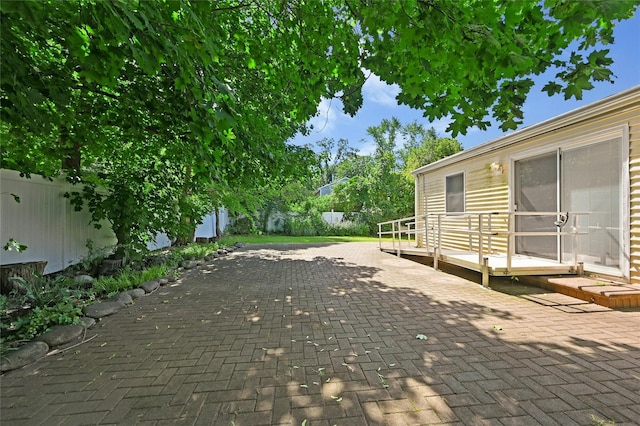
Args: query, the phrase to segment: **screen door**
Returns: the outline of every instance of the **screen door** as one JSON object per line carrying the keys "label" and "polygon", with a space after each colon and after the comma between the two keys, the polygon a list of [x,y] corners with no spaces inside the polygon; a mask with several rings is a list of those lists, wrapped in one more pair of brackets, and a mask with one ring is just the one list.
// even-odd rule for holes
{"label": "screen door", "polygon": [[[558,152],[549,153],[530,158],[515,161],[515,206],[517,212],[558,212]],[[558,259],[558,236],[516,236],[515,241],[515,253],[556,260]],[[554,216],[516,216],[515,227],[516,232],[557,232],[557,228],[554,222],[558,219]]]}

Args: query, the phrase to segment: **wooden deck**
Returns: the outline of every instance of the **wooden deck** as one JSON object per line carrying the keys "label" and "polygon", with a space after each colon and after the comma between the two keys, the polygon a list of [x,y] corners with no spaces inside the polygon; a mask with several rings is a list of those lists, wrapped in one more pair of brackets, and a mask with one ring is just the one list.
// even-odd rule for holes
{"label": "wooden deck", "polygon": [[[521,255],[513,255],[511,269],[507,268],[507,256],[503,254],[490,254],[483,257],[487,259],[486,279],[483,275],[483,284],[488,285],[488,276],[506,277],[515,276],[521,277],[519,281],[577,299],[610,308],[640,308],[640,285],[581,276],[572,266],[545,259]],[[483,265],[478,263],[479,257],[477,252],[463,252],[449,251],[441,254],[438,261],[483,273]],[[416,256],[434,258],[434,253],[422,248],[405,246],[400,248],[386,247],[381,247],[381,251],[396,255]],[[583,307],[577,311],[585,311]],[[543,302],[531,299],[539,303]]]}
{"label": "wooden deck", "polygon": [[[537,275],[549,275],[570,274],[575,275],[577,272],[573,266],[546,259],[522,255],[513,255],[511,261],[511,267],[509,268],[506,254],[485,254],[481,257],[487,260],[488,274],[494,276]],[[443,250],[438,260],[444,262],[467,268],[475,271],[482,272],[484,265],[480,261],[478,252],[462,251]],[[382,251],[398,255],[408,255],[434,257],[435,253],[424,248],[410,247],[388,247],[382,246]]]}

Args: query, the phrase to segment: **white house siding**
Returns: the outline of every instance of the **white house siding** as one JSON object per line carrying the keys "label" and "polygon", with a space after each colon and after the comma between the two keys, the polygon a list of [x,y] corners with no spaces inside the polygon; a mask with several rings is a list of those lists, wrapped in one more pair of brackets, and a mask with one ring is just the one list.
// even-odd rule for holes
{"label": "white house siding", "polygon": [[[444,180],[446,176],[465,171],[465,208],[467,212],[511,210],[513,193],[509,188],[512,177],[511,163],[524,154],[556,149],[564,145],[590,139],[601,132],[613,129],[617,131],[628,131],[629,152],[629,178],[623,178],[624,194],[629,196],[628,202],[630,210],[627,215],[629,222],[626,253],[629,253],[628,270],[622,272],[636,282],[640,282],[640,86],[621,94],[517,132],[424,167],[414,172],[419,190],[416,214],[445,212]],[[456,236],[444,240],[453,248],[467,249],[468,238]],[[506,241],[493,239],[493,248],[501,252],[506,251]],[[491,169],[493,162],[502,166],[502,175]],[[625,170],[626,164],[621,164],[621,171]],[[493,223],[494,227],[499,224],[499,220]]]}
{"label": "white house siding", "polygon": [[629,214],[630,230],[630,268],[631,280],[635,282],[640,282],[640,107],[637,103],[634,109],[625,114],[629,124],[629,145],[630,149],[629,162],[630,188],[630,210]]}

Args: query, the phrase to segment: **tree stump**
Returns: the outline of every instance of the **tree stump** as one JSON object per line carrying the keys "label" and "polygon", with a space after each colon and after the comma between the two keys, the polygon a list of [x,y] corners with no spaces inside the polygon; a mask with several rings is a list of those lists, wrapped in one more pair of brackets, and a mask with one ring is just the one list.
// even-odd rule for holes
{"label": "tree stump", "polygon": [[43,276],[47,261],[35,261],[33,262],[29,262],[0,265],[0,294],[8,295],[14,288],[12,283],[8,278],[15,277],[20,277],[32,284],[37,278]]}

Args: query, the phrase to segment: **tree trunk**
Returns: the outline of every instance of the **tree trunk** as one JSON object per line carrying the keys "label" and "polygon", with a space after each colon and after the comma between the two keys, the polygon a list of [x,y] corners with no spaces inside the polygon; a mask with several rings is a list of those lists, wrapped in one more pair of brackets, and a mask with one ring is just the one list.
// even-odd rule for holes
{"label": "tree trunk", "polygon": [[219,208],[215,206],[214,211],[216,223],[215,226],[215,236],[216,240],[217,240],[221,238],[222,233],[220,225],[220,219]]}
{"label": "tree trunk", "polygon": [[118,226],[117,224],[113,224],[113,230],[117,239],[117,244],[116,249],[113,256],[116,259],[122,259],[122,265],[126,265],[128,261],[128,255],[127,246],[130,241],[130,234],[127,229],[122,226]]}
{"label": "tree trunk", "polygon": [[79,173],[81,165],[81,153],[80,149],[81,147],[80,143],[75,139],[72,143],[69,139],[69,131],[66,126],[62,126],[60,130],[60,142],[64,155],[62,162],[62,169],[75,174]]}

